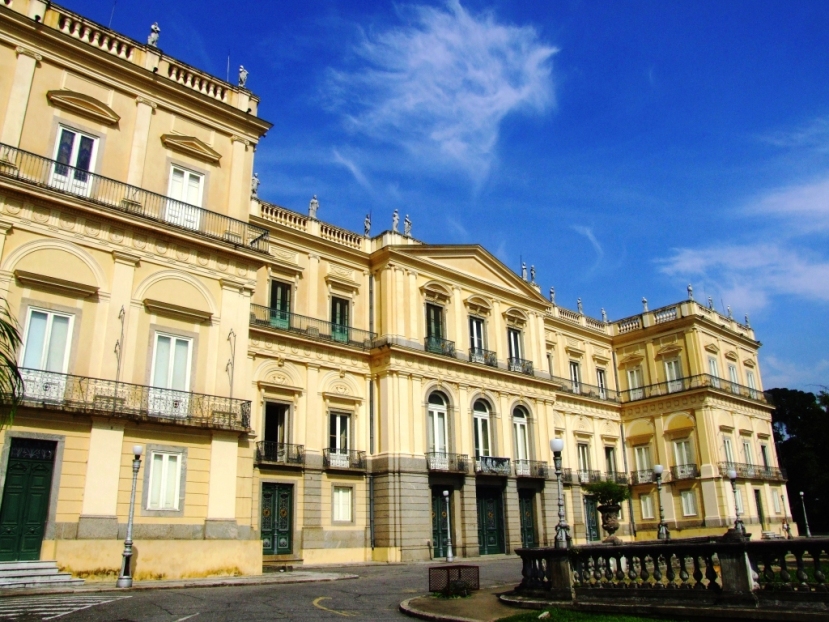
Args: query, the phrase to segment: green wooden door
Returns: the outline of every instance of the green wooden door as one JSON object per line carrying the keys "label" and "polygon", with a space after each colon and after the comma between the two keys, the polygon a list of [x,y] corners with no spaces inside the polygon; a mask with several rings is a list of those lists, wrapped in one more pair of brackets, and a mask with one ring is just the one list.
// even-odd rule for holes
{"label": "green wooden door", "polygon": [[[443,496],[443,488],[432,488],[432,520],[433,542],[433,558],[447,557],[448,548],[447,546],[448,534],[447,511],[446,502]],[[451,503],[451,493],[450,495],[450,505]]]}
{"label": "green wooden door", "polygon": [[293,485],[263,483],[262,488],[261,533],[263,544],[263,555],[283,555],[292,553],[292,501]]}
{"label": "green wooden door", "polygon": [[535,495],[534,491],[527,490],[523,490],[519,492],[519,505],[522,547],[527,548],[532,548],[537,546],[534,519],[534,499]]}
{"label": "green wooden door", "polygon": [[56,442],[52,442],[27,439],[12,439],[0,513],[0,561],[18,561],[39,560],[48,511]]}
{"label": "green wooden door", "polygon": [[479,488],[476,493],[477,499],[479,553],[483,555],[505,553],[505,547],[502,495],[500,489]]}
{"label": "green wooden door", "polygon": [[585,496],[584,499],[585,521],[586,537],[587,541],[597,541],[600,539],[598,514],[596,498],[589,496]]}

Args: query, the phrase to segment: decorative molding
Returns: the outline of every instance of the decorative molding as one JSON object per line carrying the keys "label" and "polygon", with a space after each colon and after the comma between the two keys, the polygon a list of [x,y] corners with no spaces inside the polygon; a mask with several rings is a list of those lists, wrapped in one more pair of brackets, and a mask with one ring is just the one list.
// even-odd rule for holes
{"label": "decorative molding", "polygon": [[244,144],[246,148],[250,146],[251,144],[250,140],[247,139],[243,137],[241,137],[237,135],[231,135],[230,140],[231,138],[231,142],[238,142]]}
{"label": "decorative molding", "polygon": [[117,250],[113,250],[112,253],[113,257],[116,262],[134,266],[139,263],[141,258],[139,256]]}
{"label": "decorative molding", "polygon": [[209,321],[213,315],[211,312],[198,309],[194,309],[152,299],[146,298],[143,301],[148,311],[159,313],[166,315],[174,315],[197,321],[198,323]]}
{"label": "decorative molding", "polygon": [[660,348],[658,352],[654,355],[656,359],[663,358],[674,357],[679,355],[682,351],[682,347],[678,345],[667,345],[667,346]]}
{"label": "decorative molding", "polygon": [[165,134],[161,136],[161,140],[165,147],[214,164],[218,164],[222,156],[218,152],[201,140],[193,136],[186,136],[174,134]]}
{"label": "decorative molding", "polygon": [[330,287],[338,287],[345,290],[356,292],[358,292],[360,287],[359,283],[336,274],[329,273],[324,278]]}
{"label": "decorative molding", "polygon": [[465,300],[464,303],[470,313],[474,315],[483,316],[489,316],[491,312],[492,307],[489,301],[482,297],[477,295],[472,295]]}
{"label": "decorative molding", "polygon": [[335,401],[346,402],[358,404],[363,402],[363,398],[358,396],[352,395],[345,393],[323,391],[321,394],[326,402]]}
{"label": "decorative molding", "polygon": [[105,125],[117,125],[121,117],[106,104],[95,98],[85,94],[68,90],[51,90],[46,93],[47,99],[51,105],[84,116],[91,118]]}
{"label": "decorative molding", "polygon": [[14,271],[16,278],[22,283],[31,287],[39,288],[56,289],[74,296],[87,297],[95,295],[100,291],[98,287],[45,275],[30,272],[18,269]]}
{"label": "decorative molding", "polygon": [[748,358],[743,361],[744,366],[754,369],[756,365],[756,363],[752,358]]}
{"label": "decorative molding", "polygon": [[42,61],[42,56],[34,51],[28,49],[21,46],[16,46],[15,51],[17,56],[23,55],[28,56],[34,59],[35,61],[40,62]]}
{"label": "decorative molding", "polygon": [[703,348],[707,351],[713,354],[717,354],[719,353],[719,349],[716,344],[712,343],[707,344]]}
{"label": "decorative molding", "polygon": [[137,96],[135,100],[136,104],[143,104],[147,105],[153,109],[153,110],[157,109],[158,105],[157,103],[151,100],[141,96]]}
{"label": "decorative molding", "polygon": [[444,285],[434,282],[429,282],[422,286],[420,289],[427,302],[435,302],[443,304],[448,304],[451,299],[451,295]]}
{"label": "decorative molding", "polygon": [[725,353],[725,358],[732,361],[736,361],[738,360],[738,356],[736,352],[737,351],[730,350]]}

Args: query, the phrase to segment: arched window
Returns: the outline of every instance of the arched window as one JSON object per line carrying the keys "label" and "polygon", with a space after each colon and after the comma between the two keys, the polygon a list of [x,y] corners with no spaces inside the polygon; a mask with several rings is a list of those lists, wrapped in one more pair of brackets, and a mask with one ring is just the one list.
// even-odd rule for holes
{"label": "arched window", "polygon": [[479,399],[474,402],[473,409],[474,437],[475,447],[475,458],[477,459],[483,456],[491,456],[489,420],[490,416],[490,408],[488,404],[485,400]]}
{"label": "arched window", "polygon": [[513,424],[515,448],[515,459],[519,461],[525,461],[529,459],[529,452],[528,429],[527,425],[528,419],[528,415],[526,409],[521,406],[516,406],[513,410]]}
{"label": "arched window", "polygon": [[440,454],[445,455],[448,450],[447,435],[447,405],[448,401],[445,395],[439,392],[433,392],[429,395],[428,402],[428,428],[427,432],[428,438],[428,450],[430,454]]}

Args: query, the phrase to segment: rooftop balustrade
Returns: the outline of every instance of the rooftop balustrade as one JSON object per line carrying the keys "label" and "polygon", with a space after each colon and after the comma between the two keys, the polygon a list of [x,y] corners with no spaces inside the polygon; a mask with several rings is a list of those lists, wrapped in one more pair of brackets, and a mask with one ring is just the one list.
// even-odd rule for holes
{"label": "rooftop balustrade", "polygon": [[265,254],[269,253],[269,236],[267,230],[205,209],[83,170],[78,168],[0,143],[0,178],[9,178],[33,186],[80,198],[101,207],[141,220],[165,225],[195,235]]}
{"label": "rooftop balustrade", "polygon": [[376,333],[304,316],[290,312],[258,305],[251,305],[250,320],[251,326],[287,332],[318,340],[323,340],[364,349],[371,349],[373,340],[377,337]]}
{"label": "rooftop balustrade", "polygon": [[102,379],[23,368],[21,372],[24,382],[24,389],[21,402],[24,406],[91,415],[102,415],[151,422],[197,427],[246,431],[250,429],[250,401],[154,387]]}
{"label": "rooftop balustrade", "polygon": [[742,385],[708,374],[697,375],[625,390],[620,392],[622,403],[630,402],[702,388],[708,388],[728,393],[760,402],[769,403],[763,391]]}

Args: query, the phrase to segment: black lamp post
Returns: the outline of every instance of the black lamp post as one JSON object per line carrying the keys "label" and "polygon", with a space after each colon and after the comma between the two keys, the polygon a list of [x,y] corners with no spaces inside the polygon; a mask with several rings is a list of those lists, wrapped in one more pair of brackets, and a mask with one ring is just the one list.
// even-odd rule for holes
{"label": "black lamp post", "polygon": [[570,541],[569,527],[566,521],[562,482],[562,459],[561,454],[564,447],[564,441],[560,438],[555,438],[550,441],[550,447],[553,453],[555,469],[557,480],[559,519],[556,529],[554,548],[559,549],[569,549]]}
{"label": "black lamp post", "polygon": [[736,485],[737,473],[735,469],[730,469],[727,474],[731,482],[732,490],[734,496],[735,506],[735,513],[736,517],[734,527],[735,531],[742,536],[746,535],[745,527],[740,515],[740,511],[738,503],[738,498]]}
{"label": "black lamp post", "polygon": [[804,521],[806,530],[806,537],[811,537],[811,534],[807,516],[804,497],[804,492],[800,490],[800,496],[802,505]]}
{"label": "black lamp post", "polygon": [[653,466],[653,472],[656,478],[659,507],[660,517],[657,533],[657,539],[662,540],[670,540],[670,535],[667,524],[664,517],[664,512],[661,495],[662,486],[661,485],[661,480],[664,468],[660,463]]}

